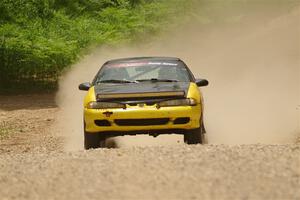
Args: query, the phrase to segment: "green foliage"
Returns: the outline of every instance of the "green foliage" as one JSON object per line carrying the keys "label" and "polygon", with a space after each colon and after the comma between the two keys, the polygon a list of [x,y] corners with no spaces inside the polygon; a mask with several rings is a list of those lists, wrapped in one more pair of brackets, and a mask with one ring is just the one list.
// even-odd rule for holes
{"label": "green foliage", "polygon": [[267,8],[280,5],[282,11],[299,5],[299,1],[273,0],[243,0],[239,1],[233,0],[220,1],[204,0],[190,0],[186,1],[180,0],[0,0],[0,92],[8,92],[14,89],[22,90],[26,89],[35,90],[51,90],[57,87],[57,81],[62,71],[78,60],[78,59],[89,47],[103,45],[117,45],[121,43],[131,43],[137,41],[146,42],[157,35],[165,29],[169,29],[179,24],[190,23],[201,25],[239,23],[250,16],[263,5]]}
{"label": "green foliage", "polygon": [[[84,51],[92,45],[113,45],[121,43],[129,43],[146,37],[144,35],[150,35],[154,36],[167,25],[167,21],[176,15],[176,11],[184,9],[187,4],[183,1],[177,0],[67,0],[0,0],[0,91],[6,91],[12,88],[17,88],[24,89],[29,86],[38,88],[41,86],[51,89],[56,87],[58,78],[61,72],[77,60]],[[48,87],[49,83],[53,84]]]}
{"label": "green foliage", "polygon": [[1,122],[0,125],[0,139],[2,139],[6,137],[7,137],[7,135],[11,132],[11,128],[9,127],[7,123],[3,122]]}

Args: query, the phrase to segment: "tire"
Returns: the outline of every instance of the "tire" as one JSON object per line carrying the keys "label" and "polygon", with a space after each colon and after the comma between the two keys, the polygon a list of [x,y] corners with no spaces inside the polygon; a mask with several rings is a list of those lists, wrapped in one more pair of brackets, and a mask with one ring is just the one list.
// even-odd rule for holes
{"label": "tire", "polygon": [[203,144],[204,142],[204,133],[202,132],[202,128],[198,128],[196,129],[190,130],[185,133],[184,136],[184,142],[187,144]]}
{"label": "tire", "polygon": [[201,112],[201,118],[202,120],[200,120],[200,127],[196,129],[190,130],[187,131],[184,135],[184,142],[187,144],[208,144],[207,138],[205,132],[206,134],[206,131],[203,120],[203,114]]}
{"label": "tire", "polygon": [[84,147],[86,150],[91,149],[101,148],[105,148],[105,142],[106,138],[103,136],[102,136],[98,133],[90,133],[85,131],[84,134]]}

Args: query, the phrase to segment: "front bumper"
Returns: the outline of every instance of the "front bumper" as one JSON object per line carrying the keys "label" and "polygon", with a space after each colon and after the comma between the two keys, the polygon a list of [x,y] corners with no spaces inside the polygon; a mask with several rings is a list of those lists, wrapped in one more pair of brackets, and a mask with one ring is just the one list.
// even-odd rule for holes
{"label": "front bumper", "polygon": [[85,131],[93,133],[100,132],[135,132],[156,131],[160,132],[166,130],[174,129],[175,130],[188,130],[198,128],[200,127],[201,105],[199,104],[195,106],[185,106],[163,107],[158,109],[156,106],[148,106],[140,107],[136,106],[128,107],[125,109],[84,109],[84,115]]}

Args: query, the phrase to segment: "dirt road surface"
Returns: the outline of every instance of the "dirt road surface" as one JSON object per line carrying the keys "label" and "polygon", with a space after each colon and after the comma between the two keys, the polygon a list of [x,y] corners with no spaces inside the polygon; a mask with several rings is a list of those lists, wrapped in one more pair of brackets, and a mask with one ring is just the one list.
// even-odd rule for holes
{"label": "dirt road surface", "polygon": [[300,144],[296,142],[292,144],[270,145],[257,144],[253,145],[185,145],[181,143],[166,146],[158,144],[150,146],[124,147],[113,149],[103,149],[86,151],[82,150],[68,152],[64,150],[64,137],[52,133],[51,126],[55,121],[58,110],[54,101],[54,95],[30,95],[26,96],[0,96],[1,137],[0,144],[0,199],[273,199],[300,199]]}

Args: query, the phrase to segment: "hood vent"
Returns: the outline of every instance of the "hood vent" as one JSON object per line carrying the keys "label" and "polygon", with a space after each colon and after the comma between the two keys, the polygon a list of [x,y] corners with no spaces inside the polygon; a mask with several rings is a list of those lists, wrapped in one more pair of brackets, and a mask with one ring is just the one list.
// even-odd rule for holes
{"label": "hood vent", "polygon": [[161,97],[159,98],[172,97],[183,97],[185,96],[185,92],[183,91],[171,91],[169,92],[154,92],[136,93],[119,93],[115,94],[109,93],[102,93],[97,95],[97,100],[101,101],[110,99],[124,99],[144,98],[154,98]]}

